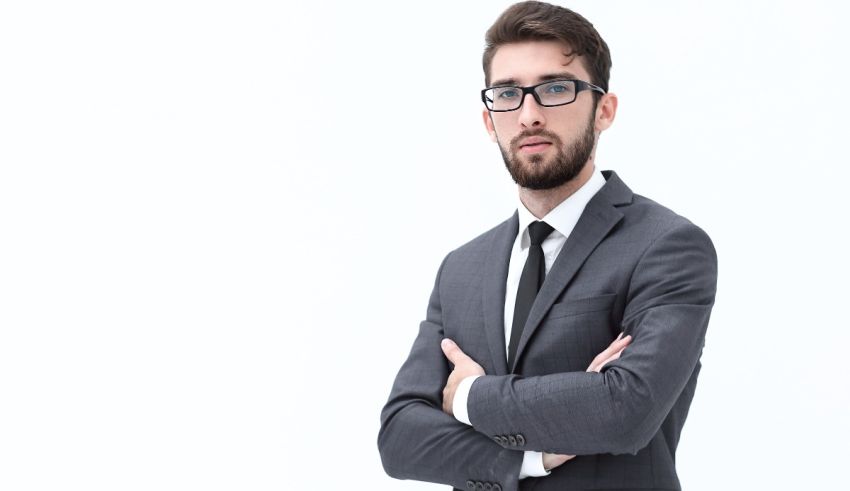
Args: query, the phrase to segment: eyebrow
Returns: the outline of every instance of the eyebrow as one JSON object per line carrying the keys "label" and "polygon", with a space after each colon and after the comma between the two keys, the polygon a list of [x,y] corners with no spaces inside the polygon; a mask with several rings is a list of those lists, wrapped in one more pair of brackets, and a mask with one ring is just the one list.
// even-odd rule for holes
{"label": "eyebrow", "polygon": [[[552,73],[543,75],[539,77],[537,83],[540,83],[552,80],[569,79],[577,79],[579,78],[572,73],[568,72],[560,72],[556,73]],[[518,86],[520,85],[517,79],[511,78],[507,78],[494,81],[491,85],[492,87],[505,85],[514,86]]]}

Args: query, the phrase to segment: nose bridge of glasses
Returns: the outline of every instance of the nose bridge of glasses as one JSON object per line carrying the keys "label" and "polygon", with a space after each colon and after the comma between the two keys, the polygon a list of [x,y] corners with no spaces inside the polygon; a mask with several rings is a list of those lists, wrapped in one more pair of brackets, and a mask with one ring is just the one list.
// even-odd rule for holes
{"label": "nose bridge of glasses", "polygon": [[537,93],[538,86],[531,87],[522,87],[523,95],[522,99],[520,103],[520,109],[526,105],[525,101],[528,96],[532,96],[533,102],[537,104],[540,107],[544,107],[542,101],[538,92]]}
{"label": "nose bridge of glasses", "polygon": [[[523,126],[537,126],[545,122],[544,109],[546,106],[543,105],[539,95],[532,87],[524,90],[523,96],[519,106],[515,112],[517,114],[518,120]],[[525,100],[531,95],[531,101]]]}

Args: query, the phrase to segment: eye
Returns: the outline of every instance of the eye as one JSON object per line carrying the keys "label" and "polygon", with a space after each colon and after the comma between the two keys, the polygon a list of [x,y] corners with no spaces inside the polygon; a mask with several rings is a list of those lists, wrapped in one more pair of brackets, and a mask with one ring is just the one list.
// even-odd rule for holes
{"label": "eye", "polygon": [[565,83],[554,83],[546,86],[546,92],[553,94],[559,94],[569,92],[572,90],[572,85]]}
{"label": "eye", "polygon": [[497,90],[497,97],[503,99],[509,99],[517,97],[519,92],[516,88],[505,88],[503,89]]}

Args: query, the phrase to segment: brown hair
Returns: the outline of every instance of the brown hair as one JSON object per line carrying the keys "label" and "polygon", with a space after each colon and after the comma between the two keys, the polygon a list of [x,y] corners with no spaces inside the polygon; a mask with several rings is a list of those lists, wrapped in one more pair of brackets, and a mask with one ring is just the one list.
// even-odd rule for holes
{"label": "brown hair", "polygon": [[611,63],[610,53],[607,45],[590,22],[580,15],[566,8],[537,1],[527,1],[512,5],[504,12],[487,31],[485,37],[486,46],[483,56],[483,66],[485,77],[485,84],[489,86],[491,63],[497,49],[504,44],[527,41],[548,40],[562,41],[570,51],[564,55],[569,56],[579,55],[584,56],[585,66],[591,77],[590,82],[602,88],[607,92]]}

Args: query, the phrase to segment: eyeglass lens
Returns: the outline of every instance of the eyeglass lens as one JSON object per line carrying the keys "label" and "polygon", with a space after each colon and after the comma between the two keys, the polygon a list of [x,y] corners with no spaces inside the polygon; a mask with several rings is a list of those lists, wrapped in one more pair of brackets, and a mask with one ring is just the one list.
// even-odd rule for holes
{"label": "eyeglass lens", "polygon": [[[534,90],[538,97],[538,101],[544,106],[553,106],[566,104],[574,101],[576,96],[576,84],[572,81],[553,81],[536,86]],[[519,108],[522,104],[524,95],[522,89],[518,87],[496,87],[487,90],[485,94],[487,105],[490,110],[501,111],[513,110]]]}

